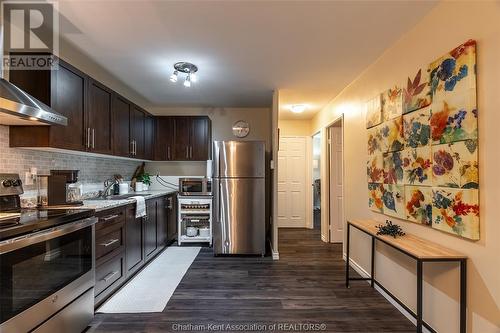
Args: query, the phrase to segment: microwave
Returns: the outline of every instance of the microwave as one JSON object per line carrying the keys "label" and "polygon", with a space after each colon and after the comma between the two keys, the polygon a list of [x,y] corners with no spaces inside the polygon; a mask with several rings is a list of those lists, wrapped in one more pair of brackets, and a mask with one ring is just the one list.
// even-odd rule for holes
{"label": "microwave", "polygon": [[212,195],[212,180],[208,178],[179,178],[179,194],[185,196],[207,196]]}

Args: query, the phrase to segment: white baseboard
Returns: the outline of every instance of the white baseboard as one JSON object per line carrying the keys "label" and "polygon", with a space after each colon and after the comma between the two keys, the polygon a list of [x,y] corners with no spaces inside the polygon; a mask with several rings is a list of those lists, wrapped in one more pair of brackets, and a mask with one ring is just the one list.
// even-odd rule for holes
{"label": "white baseboard", "polygon": [[273,250],[272,252],[272,256],[273,260],[279,260],[279,252],[277,252]]}
{"label": "white baseboard", "polygon": [[[374,289],[376,290],[385,298],[400,312],[416,326],[416,319],[407,311],[402,307],[389,295],[376,285],[375,284]],[[355,261],[351,258],[349,258],[350,265],[361,277],[368,278],[370,277],[370,274],[364,269]],[[432,333],[428,330],[424,326],[422,332],[427,333]],[[343,256],[343,260],[346,261],[346,255],[344,252]],[[367,283],[371,283],[368,280]]]}
{"label": "white baseboard", "polygon": [[[321,234],[321,240],[324,242],[328,242],[325,235]],[[344,255],[344,259],[345,261],[345,257]]]}

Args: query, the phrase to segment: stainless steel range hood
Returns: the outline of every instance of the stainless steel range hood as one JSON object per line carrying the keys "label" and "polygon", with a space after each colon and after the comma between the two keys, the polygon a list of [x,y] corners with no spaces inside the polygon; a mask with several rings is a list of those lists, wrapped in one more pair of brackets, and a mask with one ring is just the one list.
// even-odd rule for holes
{"label": "stainless steel range hood", "polygon": [[0,124],[5,125],[60,125],[67,126],[67,118],[64,116],[54,111],[46,105],[3,78],[0,78]]}

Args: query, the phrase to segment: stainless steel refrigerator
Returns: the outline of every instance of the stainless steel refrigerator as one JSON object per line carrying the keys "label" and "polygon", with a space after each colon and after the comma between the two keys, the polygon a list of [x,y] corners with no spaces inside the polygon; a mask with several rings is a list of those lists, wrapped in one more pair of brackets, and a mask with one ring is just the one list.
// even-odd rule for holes
{"label": "stainless steel refrigerator", "polygon": [[265,143],[260,141],[214,141],[213,168],[213,194],[214,198],[213,213],[213,231],[214,251],[215,255],[232,254],[265,254]]}

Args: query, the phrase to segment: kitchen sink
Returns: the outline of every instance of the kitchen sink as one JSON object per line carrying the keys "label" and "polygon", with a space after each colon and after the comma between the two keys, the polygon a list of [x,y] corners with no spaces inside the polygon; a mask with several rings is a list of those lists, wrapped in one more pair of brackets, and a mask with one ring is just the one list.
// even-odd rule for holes
{"label": "kitchen sink", "polygon": [[90,199],[91,200],[122,200],[130,198],[136,196],[140,196],[145,197],[151,195],[149,194],[130,193],[129,194],[117,195],[113,195],[105,197],[101,197]]}

